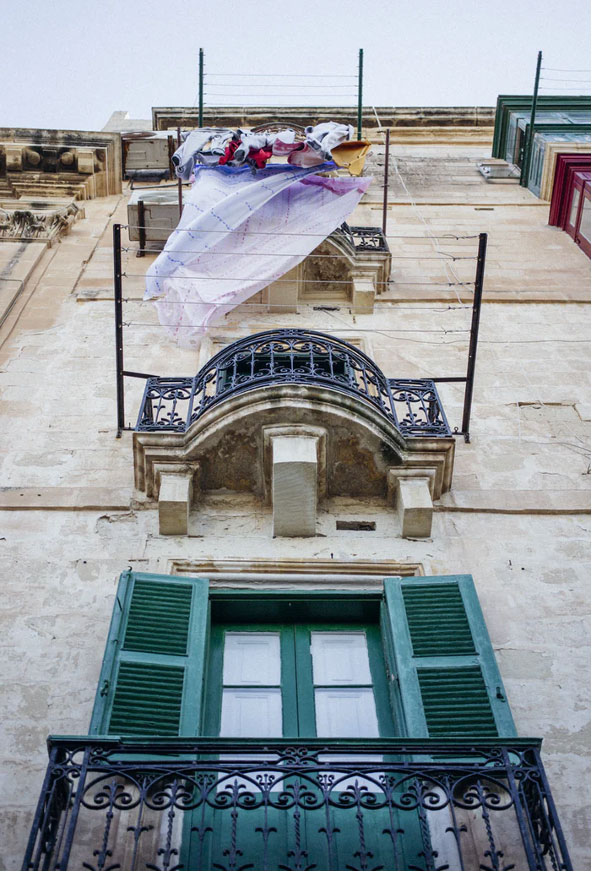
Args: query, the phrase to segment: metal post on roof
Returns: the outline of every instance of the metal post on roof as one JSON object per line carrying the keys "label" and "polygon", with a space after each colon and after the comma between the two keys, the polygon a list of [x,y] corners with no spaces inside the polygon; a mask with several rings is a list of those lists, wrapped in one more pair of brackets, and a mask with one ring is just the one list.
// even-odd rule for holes
{"label": "metal post on roof", "polygon": [[199,94],[198,127],[203,127],[203,78],[204,56],[203,48],[200,48],[199,53]]}
{"label": "metal post on roof", "polygon": [[530,168],[531,160],[535,118],[538,95],[540,73],[542,60],[542,51],[538,51],[537,62],[534,84],[533,95],[527,141],[526,141],[520,181],[520,186],[527,186]]}
{"label": "metal post on roof", "polygon": [[466,443],[470,442],[470,421],[476,358],[482,298],[487,244],[487,233],[480,233],[474,289],[473,306],[466,380],[461,434],[462,432]]}
{"label": "metal post on roof", "polygon": [[358,99],[357,122],[357,137],[360,141],[362,137],[362,110],[363,88],[363,49],[359,49],[358,87]]}

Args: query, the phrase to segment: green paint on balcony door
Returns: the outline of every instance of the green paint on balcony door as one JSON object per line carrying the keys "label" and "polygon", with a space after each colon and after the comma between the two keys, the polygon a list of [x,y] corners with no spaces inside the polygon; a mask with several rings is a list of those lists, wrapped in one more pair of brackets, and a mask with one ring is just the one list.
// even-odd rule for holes
{"label": "green paint on balcony door", "polygon": [[[229,738],[292,738],[296,740],[319,737],[330,740],[386,737],[397,733],[391,711],[381,639],[377,624],[296,623],[292,624],[215,625],[212,629],[204,733]],[[265,801],[254,780],[243,777],[230,778],[217,789],[227,791],[230,802],[233,791],[243,786],[243,807],[234,818],[228,810],[214,811],[206,822],[200,811],[200,820],[194,822],[185,868],[229,868],[231,857],[237,868],[273,869],[290,868],[342,869],[353,868],[410,868],[422,849],[416,812],[397,813],[398,855],[393,850],[391,821],[388,808],[372,808],[373,803],[384,803],[384,792],[368,778],[352,775],[334,786],[333,798],[346,791],[359,798],[346,808],[327,807],[318,788],[303,775],[285,777],[274,786],[271,804]],[[327,778],[343,778],[329,766],[332,760],[324,760]],[[203,839],[204,827],[211,827],[211,836]],[[269,777],[262,763],[261,778]],[[259,810],[248,809],[251,803]]]}

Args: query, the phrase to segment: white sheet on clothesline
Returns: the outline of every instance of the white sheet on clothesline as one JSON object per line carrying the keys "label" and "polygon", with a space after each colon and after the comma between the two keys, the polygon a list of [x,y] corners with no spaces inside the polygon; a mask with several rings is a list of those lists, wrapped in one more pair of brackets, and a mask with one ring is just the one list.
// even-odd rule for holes
{"label": "white sheet on clothesline", "polygon": [[280,165],[258,171],[255,175],[247,168],[234,169],[223,167],[197,169],[195,182],[187,197],[179,225],[169,238],[163,251],[148,271],[145,298],[155,300],[160,321],[181,345],[197,346],[208,327],[218,322],[224,314],[282,276],[299,263],[348,217],[371,182],[371,178],[329,178],[316,175],[321,167],[303,169]]}

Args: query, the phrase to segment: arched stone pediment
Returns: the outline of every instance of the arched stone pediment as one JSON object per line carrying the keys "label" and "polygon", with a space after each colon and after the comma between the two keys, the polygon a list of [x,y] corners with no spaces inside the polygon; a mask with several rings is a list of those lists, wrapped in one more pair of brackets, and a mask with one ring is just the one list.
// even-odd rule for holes
{"label": "arched stone pediment", "polygon": [[314,428],[324,432],[326,481],[319,491],[334,496],[381,496],[387,493],[387,469],[403,464],[405,440],[394,425],[368,403],[347,395],[318,386],[285,384],[264,386],[230,398],[206,411],[184,434],[134,433],[134,450],[136,461],[136,486],[152,498],[158,495],[157,469],[162,462],[200,465],[193,484],[203,490],[224,488],[236,491],[250,491],[263,498],[270,490],[266,482],[264,439],[266,428],[289,427],[294,431]]}
{"label": "arched stone pediment", "polygon": [[[224,489],[233,492],[249,492],[273,507],[274,535],[314,535],[317,503],[325,497],[383,497],[397,504],[415,535],[428,535],[426,517],[431,525],[432,500],[450,487],[455,439],[442,433],[436,419],[424,422],[437,435],[415,436],[423,423],[404,398],[413,395],[427,416],[437,397],[434,390],[414,383],[414,391],[399,388],[396,401],[389,381],[371,359],[344,340],[311,331],[270,331],[238,340],[217,353],[194,379],[149,378],[134,441],[135,482],[138,489],[159,502],[161,533],[186,532],[189,508],[200,492]],[[402,402],[412,419],[399,421],[396,405]]]}

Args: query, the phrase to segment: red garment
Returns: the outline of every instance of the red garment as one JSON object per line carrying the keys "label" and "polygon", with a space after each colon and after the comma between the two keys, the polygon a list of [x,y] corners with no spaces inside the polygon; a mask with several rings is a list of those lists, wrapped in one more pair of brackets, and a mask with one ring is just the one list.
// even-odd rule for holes
{"label": "red garment", "polygon": [[270,145],[257,150],[250,147],[248,160],[254,164],[258,170],[264,168],[267,162],[272,157],[272,146]]}
{"label": "red garment", "polygon": [[226,146],[224,155],[219,159],[219,165],[224,165],[233,159],[234,154],[240,143],[240,140],[231,139],[227,146]]}

